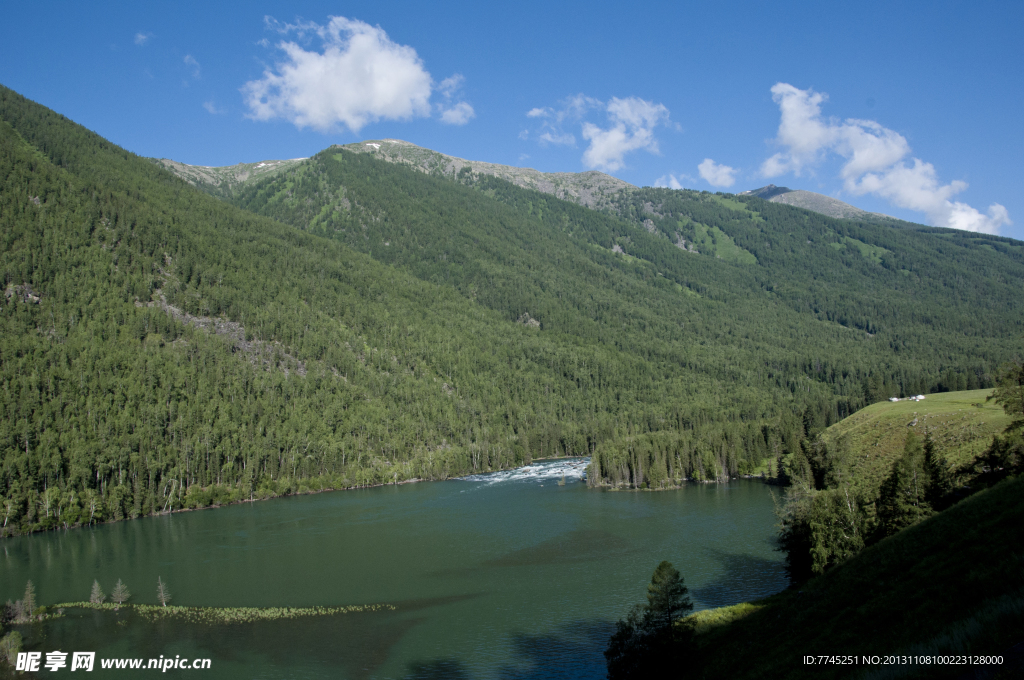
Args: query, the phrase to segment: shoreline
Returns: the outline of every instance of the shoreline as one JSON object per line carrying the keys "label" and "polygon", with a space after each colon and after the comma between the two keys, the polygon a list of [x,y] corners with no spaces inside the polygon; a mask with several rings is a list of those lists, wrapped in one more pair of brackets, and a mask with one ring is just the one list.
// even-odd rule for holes
{"label": "shoreline", "polygon": [[[587,456],[565,456],[533,459],[530,463],[515,467],[450,477],[443,479],[412,478],[389,482],[341,487],[329,487],[258,497],[252,495],[248,498],[196,507],[181,507],[138,516],[61,526],[8,534],[0,527],[0,540],[22,537],[40,533],[66,531],[118,523],[131,520],[170,515],[179,513],[218,509],[246,503],[252,503],[296,496],[302,496],[333,492],[339,492],[427,482],[437,482],[450,481],[476,475],[483,475],[517,470],[526,468],[537,463],[583,459]],[[721,484],[737,479],[759,480],[767,484],[772,484],[771,478],[761,475],[741,475],[723,480],[697,480],[684,478],[681,483],[655,488],[640,488],[629,486],[616,486],[601,483],[591,486],[585,475],[579,479],[590,488],[614,491],[666,491],[683,489],[686,484]],[[213,487],[199,487],[205,490]]]}
{"label": "shoreline", "polygon": [[[337,492],[393,486],[425,482],[440,482],[458,479],[476,474],[489,474],[521,469],[538,462],[579,459],[584,457],[567,456],[563,457],[536,459],[525,465],[479,473],[449,477],[442,479],[429,479],[416,477],[388,482],[340,487],[328,487],[257,497],[251,494],[249,498],[207,505],[200,507],[181,507],[137,516],[60,526],[15,533],[5,533],[5,528],[0,528],[0,541],[8,539],[50,532],[69,531],[139,519],[164,516],[179,513],[218,509],[245,503],[252,503],[294,496],[312,495],[330,492]],[[209,487],[199,487],[204,490],[211,489],[213,485]]]}

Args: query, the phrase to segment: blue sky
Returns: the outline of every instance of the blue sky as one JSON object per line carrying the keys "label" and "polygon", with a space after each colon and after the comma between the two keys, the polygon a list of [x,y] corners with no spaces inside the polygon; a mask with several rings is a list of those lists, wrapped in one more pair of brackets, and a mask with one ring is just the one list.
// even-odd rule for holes
{"label": "blue sky", "polygon": [[503,3],[261,2],[233,3],[54,3],[5,3],[0,54],[0,82],[139,154],[207,165],[308,156],[331,144],[395,137],[456,156],[555,171],[603,170],[632,183],[737,192],[771,183],[833,195],[857,206],[919,222],[994,232],[1024,239],[1024,127],[1020,124],[1024,103],[1024,2],[700,3]]}

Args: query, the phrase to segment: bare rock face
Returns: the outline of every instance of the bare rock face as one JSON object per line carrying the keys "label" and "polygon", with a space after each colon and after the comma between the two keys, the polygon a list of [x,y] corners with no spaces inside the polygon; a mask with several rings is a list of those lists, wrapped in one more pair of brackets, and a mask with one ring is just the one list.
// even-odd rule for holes
{"label": "bare rock face", "polygon": [[294,167],[306,159],[299,158],[287,160],[269,160],[251,163],[241,163],[230,166],[216,167],[191,165],[168,159],[153,159],[156,163],[169,170],[191,184],[216,194],[228,195],[246,182],[280,172]]}
{"label": "bare rock face", "polygon": [[772,202],[785,204],[813,211],[833,218],[854,219],[870,221],[889,221],[897,219],[880,213],[872,213],[861,209],[834,198],[813,192],[802,190],[793,190],[786,187],[778,187],[771,184],[761,188],[743,192],[739,195],[752,195]]}
{"label": "bare rock face", "polygon": [[517,320],[517,322],[524,325],[528,327],[539,329],[541,327],[541,323],[537,320],[532,318],[528,313],[523,313]]}
{"label": "bare rock face", "polygon": [[495,176],[522,187],[536,190],[589,208],[604,209],[612,207],[612,199],[624,191],[630,191],[637,188],[624,181],[597,171],[590,171],[579,173],[543,173],[538,170],[463,159],[436,152],[402,140],[385,139],[349,144],[336,147],[357,153],[369,153],[390,162],[408,165],[427,174],[435,174],[456,178],[462,173],[470,173]]}

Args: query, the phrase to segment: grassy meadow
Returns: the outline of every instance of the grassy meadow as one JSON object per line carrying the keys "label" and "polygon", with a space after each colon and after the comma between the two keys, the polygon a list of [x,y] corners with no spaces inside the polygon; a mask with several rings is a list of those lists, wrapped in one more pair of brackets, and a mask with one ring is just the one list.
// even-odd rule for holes
{"label": "grassy meadow", "polygon": [[913,432],[923,439],[930,436],[938,452],[952,469],[973,461],[991,444],[993,436],[1002,432],[1011,423],[1011,419],[998,404],[986,400],[992,391],[986,389],[930,394],[922,401],[880,402],[865,408],[826,429],[821,436],[829,446],[847,445],[852,453],[853,476],[865,485],[877,488],[890,472],[894,461],[902,454],[908,432]]}

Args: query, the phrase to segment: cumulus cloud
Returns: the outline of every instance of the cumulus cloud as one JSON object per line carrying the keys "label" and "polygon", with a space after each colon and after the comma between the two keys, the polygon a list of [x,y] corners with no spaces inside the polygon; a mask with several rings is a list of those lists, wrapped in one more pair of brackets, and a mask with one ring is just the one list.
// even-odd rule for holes
{"label": "cumulus cloud", "polygon": [[[766,159],[761,167],[761,173],[770,178],[791,172],[797,176],[809,171],[829,154],[836,154],[846,160],[840,171],[845,190],[856,195],[875,194],[899,207],[922,212],[932,225],[996,234],[1002,226],[1012,224],[1004,206],[994,202],[985,214],[965,203],[950,199],[967,188],[966,182],[956,181],[944,185],[939,181],[934,166],[917,158],[907,159],[912,150],[904,137],[874,121],[850,118],[844,121],[822,117],[821,106],[827,99],[827,94],[801,89],[785,83],[777,83],[771,90],[775,102],[780,106],[781,120],[775,141],[783,150]],[[705,175],[701,163],[701,176],[713,184]]]}
{"label": "cumulus cloud", "polygon": [[915,158],[911,164],[900,162],[880,172],[867,173],[852,186],[853,193],[860,194],[872,193],[884,197],[897,206],[925,213],[929,221],[935,225],[982,233],[998,234],[1000,226],[1012,224],[1007,209],[998,203],[993,203],[985,214],[963,202],[950,200],[953,196],[967,188],[967,183],[960,181],[954,181],[946,185],[940,184],[933,165]]}
{"label": "cumulus cloud", "polygon": [[711,158],[705,158],[703,162],[698,165],[699,176],[714,187],[731,187],[735,182],[735,175],[738,171],[730,166],[717,164]]}
{"label": "cumulus cloud", "polygon": [[473,107],[465,101],[460,101],[449,108],[443,109],[441,116],[441,121],[448,124],[463,125],[469,122],[475,115]]}
{"label": "cumulus cloud", "polygon": [[[558,107],[537,107],[530,109],[526,114],[527,118],[541,119],[540,128],[535,130],[538,143],[542,146],[554,145],[559,146],[576,146],[576,138],[574,134],[566,130],[566,126],[578,124],[589,110],[605,106],[601,101],[586,96],[581,94],[568,97],[560,103]],[[527,140],[531,132],[525,128],[519,135],[520,139]]]}
{"label": "cumulus cloud", "polygon": [[590,141],[590,145],[584,153],[583,162],[588,167],[613,171],[622,167],[624,163],[623,157],[627,153],[641,148],[653,153],[658,153],[658,143],[654,135],[654,127],[669,120],[669,110],[664,106],[633,97],[623,99],[612,98],[606,108],[610,124],[609,128],[601,128],[589,122],[583,124],[582,137]]}
{"label": "cumulus cloud", "polygon": [[[299,39],[315,36],[322,42],[322,51],[307,50],[294,41],[283,40],[276,45],[285,55],[275,68],[265,70],[262,78],[248,82],[242,89],[252,118],[263,121],[282,118],[301,128],[310,127],[326,133],[341,124],[356,132],[369,123],[383,119],[402,120],[429,116],[433,81],[413,47],[393,43],[382,28],[344,17],[331,17],[324,27],[308,21],[283,25],[268,17],[267,26],[285,35],[293,34]],[[464,108],[451,114],[452,122],[472,114],[471,106],[468,111]]]}
{"label": "cumulus cloud", "polygon": [[448,124],[463,125],[475,116],[475,112],[472,106],[465,101],[454,101],[458,96],[465,79],[461,74],[455,74],[441,82],[437,89],[444,101],[438,107],[441,113],[441,121]]}
{"label": "cumulus cloud", "polygon": [[[641,149],[658,154],[658,143],[653,131],[658,125],[669,124],[669,111],[665,106],[634,97],[610,99],[607,103],[580,93],[564,100],[556,107],[535,107],[526,112],[526,117],[540,120],[539,128],[535,128],[538,143],[542,145],[576,146],[577,137],[567,129],[579,125],[582,138],[590,142],[581,159],[586,167],[613,171],[623,167],[626,153]],[[602,126],[586,119],[596,110],[605,112],[606,120]],[[518,136],[525,140],[530,133],[525,130]]]}
{"label": "cumulus cloud", "polygon": [[152,36],[152,34],[139,32],[134,35],[134,43],[138,46],[144,46]]}

